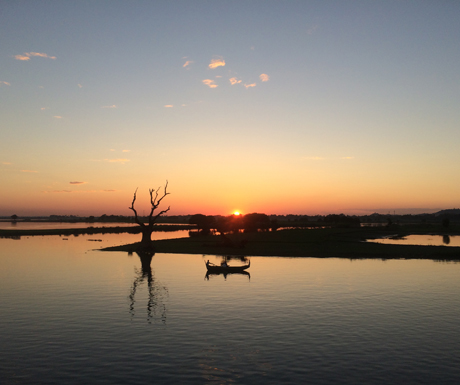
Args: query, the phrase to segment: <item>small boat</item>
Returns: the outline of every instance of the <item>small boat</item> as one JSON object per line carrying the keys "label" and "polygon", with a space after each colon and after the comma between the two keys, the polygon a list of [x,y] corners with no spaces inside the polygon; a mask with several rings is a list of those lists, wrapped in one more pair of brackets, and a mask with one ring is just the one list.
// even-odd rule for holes
{"label": "small boat", "polygon": [[247,265],[237,266],[220,265],[216,265],[207,261],[206,263],[206,267],[209,273],[235,273],[242,272],[250,267],[250,260]]}

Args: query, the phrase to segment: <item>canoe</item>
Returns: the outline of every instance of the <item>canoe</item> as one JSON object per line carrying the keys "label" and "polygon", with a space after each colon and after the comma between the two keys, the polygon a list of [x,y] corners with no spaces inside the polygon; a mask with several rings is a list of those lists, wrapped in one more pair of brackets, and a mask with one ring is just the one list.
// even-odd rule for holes
{"label": "canoe", "polygon": [[206,261],[206,267],[209,273],[232,273],[241,272],[249,268],[250,266],[250,260],[247,265],[237,266],[222,266],[213,264],[208,261],[207,263]]}

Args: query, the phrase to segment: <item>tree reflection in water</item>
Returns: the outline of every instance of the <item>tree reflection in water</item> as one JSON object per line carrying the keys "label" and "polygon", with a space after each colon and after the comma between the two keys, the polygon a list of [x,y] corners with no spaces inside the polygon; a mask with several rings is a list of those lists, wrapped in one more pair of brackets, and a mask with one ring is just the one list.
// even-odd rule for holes
{"label": "tree reflection in water", "polygon": [[141,261],[141,270],[135,268],[135,273],[136,273],[129,297],[130,301],[130,308],[131,320],[135,315],[135,298],[138,287],[146,281],[148,288],[147,317],[148,324],[160,320],[164,325],[166,322],[166,312],[165,299],[168,295],[168,289],[164,286],[160,285],[155,279],[150,264],[155,252],[146,250],[148,251],[136,251],[136,253],[139,257]]}

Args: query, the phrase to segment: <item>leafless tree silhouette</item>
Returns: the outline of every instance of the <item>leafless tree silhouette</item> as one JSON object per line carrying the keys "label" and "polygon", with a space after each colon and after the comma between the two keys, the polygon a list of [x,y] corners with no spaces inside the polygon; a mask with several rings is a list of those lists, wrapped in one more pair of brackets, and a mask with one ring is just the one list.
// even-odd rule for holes
{"label": "leafless tree silhouette", "polygon": [[134,206],[136,199],[137,191],[137,187],[134,194],[131,206],[129,209],[133,211],[135,216],[135,222],[140,225],[142,234],[142,238],[141,243],[142,247],[150,248],[152,245],[151,235],[153,230],[154,225],[159,217],[164,214],[170,210],[170,206],[166,209],[159,212],[155,215],[154,214],[160,205],[161,201],[169,194],[171,194],[167,192],[168,181],[167,180],[164,189],[163,195],[159,196],[160,186],[157,190],[149,189],[150,197],[151,209],[148,218],[148,223],[144,223],[140,220],[137,212]]}

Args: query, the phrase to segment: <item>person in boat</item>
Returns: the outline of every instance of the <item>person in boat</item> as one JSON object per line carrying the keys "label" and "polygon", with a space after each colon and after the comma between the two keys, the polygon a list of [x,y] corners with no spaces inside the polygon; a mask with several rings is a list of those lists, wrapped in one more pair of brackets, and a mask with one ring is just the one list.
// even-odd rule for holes
{"label": "person in boat", "polygon": [[228,265],[226,261],[225,260],[221,262],[221,267],[225,267],[224,268],[228,267]]}

